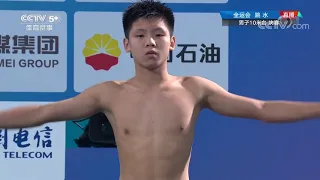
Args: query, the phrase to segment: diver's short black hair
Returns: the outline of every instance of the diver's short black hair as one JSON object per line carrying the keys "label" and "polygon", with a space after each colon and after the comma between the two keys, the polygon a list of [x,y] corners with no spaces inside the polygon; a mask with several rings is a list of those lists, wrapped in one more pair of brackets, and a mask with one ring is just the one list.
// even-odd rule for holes
{"label": "diver's short black hair", "polygon": [[172,35],[174,30],[174,23],[175,19],[172,11],[168,6],[167,8],[166,4],[156,0],[141,0],[139,1],[134,3],[127,8],[123,13],[122,21],[123,25],[125,36],[127,39],[129,37],[129,33],[131,29],[133,23],[137,20],[141,18],[158,18],[163,19],[166,23],[169,29],[170,33],[170,35]]}

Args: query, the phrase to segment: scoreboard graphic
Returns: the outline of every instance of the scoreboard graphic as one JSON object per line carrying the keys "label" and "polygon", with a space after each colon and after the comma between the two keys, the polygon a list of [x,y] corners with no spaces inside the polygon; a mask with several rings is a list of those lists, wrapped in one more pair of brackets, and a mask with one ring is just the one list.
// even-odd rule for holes
{"label": "scoreboard graphic", "polygon": [[301,24],[300,19],[302,19],[302,15],[300,11],[296,10],[292,11],[293,10],[288,10],[286,11],[221,11],[220,14],[223,20],[223,22],[222,22],[224,26],[255,26],[261,29],[287,29],[292,27],[293,28],[302,28]]}

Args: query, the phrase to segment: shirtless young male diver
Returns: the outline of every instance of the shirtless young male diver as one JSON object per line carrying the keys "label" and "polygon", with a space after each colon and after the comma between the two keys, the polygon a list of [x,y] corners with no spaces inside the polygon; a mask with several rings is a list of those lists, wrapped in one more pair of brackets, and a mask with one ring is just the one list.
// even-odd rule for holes
{"label": "shirtless young male diver", "polygon": [[126,81],[104,82],[87,89],[76,97],[45,105],[17,107],[0,112],[0,128],[13,128],[32,127],[51,122],[82,119],[100,112],[105,112],[114,130],[120,161],[120,180],[189,180],[188,170],[190,159],[191,148],[193,141],[195,124],[200,111],[205,108],[226,116],[256,119],[265,122],[289,122],[320,117],[320,103],[310,103],[282,101],[262,101],[229,93],[215,83],[200,77],[177,77],[167,74],[167,58],[170,50],[175,48],[175,37],[173,36],[174,18],[172,11],[162,3],[148,0],[135,3],[126,10],[123,15],[123,25],[125,34],[124,45],[125,50],[133,55],[135,66],[136,76]]}

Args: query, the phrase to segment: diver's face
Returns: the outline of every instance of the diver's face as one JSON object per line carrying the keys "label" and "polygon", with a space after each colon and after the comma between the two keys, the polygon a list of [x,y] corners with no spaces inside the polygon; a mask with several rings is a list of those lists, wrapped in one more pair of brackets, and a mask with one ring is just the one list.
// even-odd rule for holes
{"label": "diver's face", "polygon": [[167,58],[169,54],[169,51],[174,49],[175,43],[175,37],[171,37],[169,29],[165,22],[161,19],[149,18],[151,19],[140,19],[133,23],[132,27],[129,34],[129,39],[124,39],[124,46],[127,52],[131,53],[134,59],[135,63],[144,68],[151,69],[157,68],[167,61]]}

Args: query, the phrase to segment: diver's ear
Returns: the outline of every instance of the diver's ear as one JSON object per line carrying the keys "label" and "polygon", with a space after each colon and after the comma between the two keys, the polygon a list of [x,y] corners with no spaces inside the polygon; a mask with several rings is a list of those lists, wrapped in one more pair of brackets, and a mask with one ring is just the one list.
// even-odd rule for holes
{"label": "diver's ear", "polygon": [[175,48],[176,43],[176,39],[175,36],[172,36],[170,40],[170,45],[169,50],[173,51]]}
{"label": "diver's ear", "polygon": [[124,37],[123,42],[124,48],[127,53],[129,53],[131,51],[129,41],[129,39],[125,38]]}

